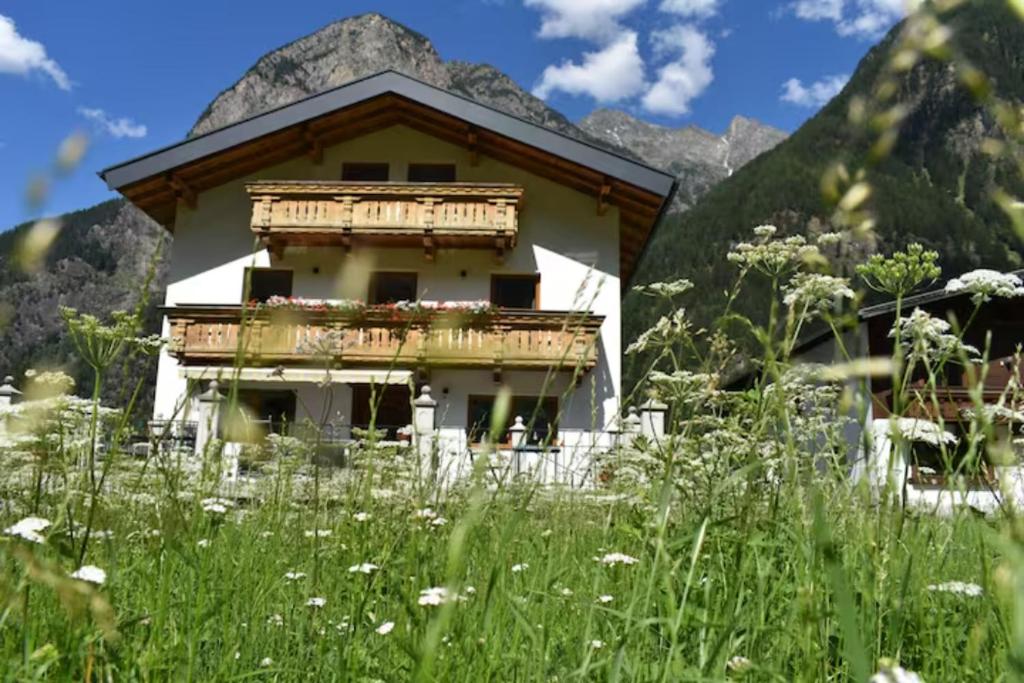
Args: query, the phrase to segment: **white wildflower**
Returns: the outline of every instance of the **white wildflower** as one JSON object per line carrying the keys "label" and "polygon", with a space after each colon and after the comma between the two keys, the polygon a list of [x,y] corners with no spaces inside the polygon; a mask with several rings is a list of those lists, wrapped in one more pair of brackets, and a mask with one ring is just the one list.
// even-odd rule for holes
{"label": "white wildflower", "polygon": [[271,657],[265,657],[260,661],[259,666],[263,668],[268,668],[272,666],[274,662]]}
{"label": "white wildflower", "polygon": [[958,581],[951,581],[938,584],[933,584],[926,587],[929,591],[955,594],[970,597],[980,597],[984,592],[981,586],[973,583],[969,583]]}
{"label": "white wildflower", "polygon": [[869,679],[869,683],[923,683],[923,679],[916,673],[902,668],[898,666],[888,666],[883,668]]}
{"label": "white wildflower", "polygon": [[332,530],[328,529],[317,529],[315,530],[309,530],[305,531],[305,536],[308,538],[324,538],[332,536]]}
{"label": "white wildflower", "polygon": [[353,515],[353,519],[358,522],[363,522],[368,521],[371,517],[370,513],[364,512],[358,512]]}
{"label": "white wildflower", "polygon": [[322,597],[311,597],[306,601],[306,606],[314,608],[320,608],[324,607],[326,603],[326,599]]}
{"label": "white wildflower", "polygon": [[418,519],[423,519],[430,520],[435,518],[439,515],[432,509],[428,507],[418,510],[414,512],[414,517]]}
{"label": "white wildflower", "polygon": [[418,604],[422,606],[438,606],[450,601],[455,598],[448,589],[444,587],[434,587],[422,590],[418,599]]}
{"label": "white wildflower", "polygon": [[685,338],[690,334],[692,327],[691,323],[686,319],[685,309],[679,309],[668,316],[663,316],[650,328],[641,333],[634,342],[630,344],[625,353],[629,355],[641,352],[654,347],[675,343]]}
{"label": "white wildflower", "polygon": [[817,236],[816,243],[820,246],[833,246],[841,242],[843,238],[843,234],[838,232],[826,232]]}
{"label": "white wildflower", "polygon": [[510,570],[514,573],[519,573],[524,571],[529,568],[529,564],[525,563],[520,563],[512,566]]}
{"label": "white wildflower", "polygon": [[347,569],[351,573],[360,573],[368,575],[380,568],[374,563],[365,562],[360,564],[351,566]]}
{"label": "white wildflower", "polygon": [[613,595],[603,594],[605,595],[600,595],[597,599],[598,602],[605,604],[611,603],[614,599]]}
{"label": "white wildflower", "polygon": [[950,333],[951,325],[947,322],[936,318],[917,307],[909,316],[898,319],[889,333],[890,338],[898,339],[907,350],[909,359],[933,360],[951,357],[959,353],[971,356],[981,355],[977,348],[963,343],[956,335]]}
{"label": "white wildflower", "polygon": [[383,635],[387,635],[392,632],[395,626],[395,622],[391,621],[386,621],[381,624],[375,629],[377,634]]}
{"label": "white wildflower", "polygon": [[1018,276],[1010,273],[1003,273],[988,269],[978,269],[964,274],[949,281],[945,287],[945,291],[950,294],[965,293],[971,294],[971,300],[976,305],[989,301],[993,296],[1009,298],[1024,295],[1024,284]]}
{"label": "white wildflower", "polygon": [[51,526],[51,522],[45,519],[36,517],[27,517],[4,530],[5,535],[17,537],[34,543],[41,544],[45,542],[45,538],[40,534]]}
{"label": "white wildflower", "polygon": [[892,433],[913,442],[922,442],[937,447],[942,445],[953,446],[959,442],[956,435],[945,430],[937,424],[924,419],[910,418],[897,418],[890,421]]}
{"label": "white wildflower", "polygon": [[849,279],[814,273],[797,273],[785,287],[784,303],[791,307],[804,307],[810,311],[821,313],[836,308],[841,299],[853,299],[855,294],[849,285]]}
{"label": "white wildflower", "polygon": [[570,597],[574,595],[574,593],[570,588],[566,587],[563,587],[560,592],[562,596],[566,597]]}
{"label": "white wildflower", "polygon": [[234,502],[230,500],[221,498],[206,498],[201,501],[201,507],[203,511],[208,513],[222,515],[227,513],[228,509],[234,507]]}
{"label": "white wildflower", "polygon": [[726,669],[731,672],[738,673],[742,673],[747,671],[754,665],[749,658],[738,655],[729,659],[726,664]]}
{"label": "white wildflower", "polygon": [[289,581],[297,581],[306,578],[307,574],[303,572],[289,571],[285,573],[284,578]]}
{"label": "white wildflower", "polygon": [[589,644],[592,649],[601,649],[606,645],[603,641],[596,639],[592,639]]}
{"label": "white wildflower", "polygon": [[276,613],[268,617],[267,621],[268,625],[272,625],[278,627],[283,626],[284,622],[282,615]]}
{"label": "white wildflower", "polygon": [[93,565],[84,565],[70,575],[71,578],[93,584],[97,586],[101,586],[105,584],[107,576],[106,572],[102,569]]}
{"label": "white wildflower", "polygon": [[430,525],[434,527],[440,527],[445,526],[448,522],[446,518],[442,517],[436,517],[429,522]]}
{"label": "white wildflower", "polygon": [[753,231],[756,236],[762,239],[767,239],[773,237],[777,232],[777,227],[769,224],[766,224],[755,227]]}
{"label": "white wildflower", "polygon": [[613,552],[600,557],[594,557],[595,560],[607,566],[613,566],[619,564],[628,565],[632,565],[640,562],[637,558],[618,552]]}
{"label": "white wildflower", "polygon": [[693,288],[693,283],[689,280],[685,278],[670,282],[657,282],[634,287],[634,291],[645,294],[669,298],[683,294]]}

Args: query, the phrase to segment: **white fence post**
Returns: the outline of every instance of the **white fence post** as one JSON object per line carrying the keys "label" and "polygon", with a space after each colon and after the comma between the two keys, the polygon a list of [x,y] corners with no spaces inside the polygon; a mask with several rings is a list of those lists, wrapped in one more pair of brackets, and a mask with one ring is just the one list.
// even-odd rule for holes
{"label": "white fence post", "polygon": [[[6,376],[0,388],[0,409],[6,408],[13,404],[17,397],[22,393],[16,389],[13,384],[14,380],[13,376]],[[0,414],[0,435],[7,433],[7,416]]]}
{"label": "white fence post", "polygon": [[197,397],[199,403],[195,444],[195,454],[200,456],[204,453],[210,442],[220,437],[221,417],[221,410],[225,397],[220,393],[218,381],[214,380],[210,382],[208,390]]}
{"label": "white fence post", "polygon": [[419,460],[420,476],[427,474],[431,476],[435,473],[434,455],[435,451],[435,441],[434,437],[437,401],[431,397],[431,389],[429,385],[424,385],[419,396],[414,401],[414,409],[413,424],[414,430],[413,439]]}
{"label": "white fence post", "polygon": [[652,398],[641,405],[640,410],[641,432],[645,437],[655,442],[659,442],[665,436],[665,425],[667,405]]}
{"label": "white fence post", "polygon": [[641,434],[642,428],[641,419],[637,413],[636,407],[630,407],[628,415],[623,422],[623,435],[626,441],[625,445],[631,446],[635,438]]}

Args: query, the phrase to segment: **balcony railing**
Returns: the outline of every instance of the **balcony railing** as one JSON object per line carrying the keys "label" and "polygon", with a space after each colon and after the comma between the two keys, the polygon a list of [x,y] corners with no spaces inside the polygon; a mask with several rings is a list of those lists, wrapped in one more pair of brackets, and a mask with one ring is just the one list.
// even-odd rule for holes
{"label": "balcony railing", "polygon": [[263,181],[248,184],[247,189],[252,201],[251,230],[273,249],[292,244],[350,247],[354,244],[424,248],[430,258],[436,248],[474,248],[495,249],[499,256],[515,246],[518,227],[518,212],[524,189],[511,184],[429,183],[372,183],[332,181]]}
{"label": "balcony railing", "polygon": [[440,312],[431,316],[405,316],[392,311],[363,310],[357,314],[335,311],[270,311],[234,306],[181,306],[166,308],[171,328],[170,352],[184,363],[194,365],[243,363],[247,366],[305,365],[316,366],[328,358],[353,366],[436,367],[506,369],[592,369],[597,361],[597,334],[604,317],[588,313],[502,309],[481,319],[455,316]]}

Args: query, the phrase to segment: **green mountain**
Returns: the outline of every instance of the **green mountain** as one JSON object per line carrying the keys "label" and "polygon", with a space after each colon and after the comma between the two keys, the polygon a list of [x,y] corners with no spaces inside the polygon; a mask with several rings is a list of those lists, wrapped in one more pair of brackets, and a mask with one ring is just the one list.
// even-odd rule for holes
{"label": "green mountain", "polygon": [[[994,161],[980,150],[985,138],[999,135],[993,120],[958,83],[950,65],[932,61],[920,64],[900,78],[897,99],[910,111],[891,155],[874,168],[869,178],[875,190],[870,206],[878,219],[876,249],[885,253],[917,241],[938,252],[947,277],[979,267],[1006,269],[1021,267],[1024,247],[989,194],[997,184],[1024,196],[1024,184],[1016,169]],[[735,282],[736,270],[724,258],[731,245],[751,238],[754,226],[767,223],[778,225],[781,234],[813,234],[830,230],[831,210],[821,197],[821,177],[832,161],[843,160],[851,170],[861,166],[871,139],[847,120],[852,98],[871,96],[882,77],[883,67],[903,26],[899,25],[865,57],[842,92],[794,134],[711,189],[689,212],[669,217],[652,237],[638,271],[640,283],[687,277],[697,285],[689,300],[688,313],[697,325],[708,325],[723,309],[725,290]],[[1004,1],[982,0],[968,4],[946,18],[958,49],[993,81],[996,93],[1006,100],[1024,102],[1024,23],[1012,14]],[[624,339],[632,340],[665,312],[653,299],[630,292],[624,303]],[[738,303],[739,310],[755,318],[765,309],[765,288],[748,287]],[[637,378],[641,361],[627,362],[627,373]]]}

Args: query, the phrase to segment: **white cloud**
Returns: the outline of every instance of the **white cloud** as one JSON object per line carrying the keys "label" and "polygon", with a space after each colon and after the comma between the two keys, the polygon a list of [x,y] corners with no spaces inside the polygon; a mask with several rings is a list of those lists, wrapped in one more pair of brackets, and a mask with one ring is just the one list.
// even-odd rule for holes
{"label": "white cloud", "polygon": [[699,19],[708,18],[717,14],[722,0],[662,0],[659,9],[663,12],[675,14],[684,17]]}
{"label": "white cloud", "polygon": [[0,14],[0,73],[5,73],[26,76],[35,71],[39,71],[51,77],[58,87],[63,90],[71,90],[71,82],[68,76],[56,62],[48,57],[44,46],[39,42],[27,39],[18,33],[14,21],[6,16]]}
{"label": "white cloud", "polygon": [[849,80],[849,74],[828,76],[806,85],[799,79],[793,77],[783,84],[783,91],[780,100],[804,107],[821,107],[838,94]]}
{"label": "white cloud", "polygon": [[140,138],[145,137],[148,131],[146,126],[138,123],[127,117],[111,118],[103,109],[79,107],[77,112],[94,123],[98,129],[116,138]]}
{"label": "white cloud", "polygon": [[691,101],[704,92],[713,80],[713,72],[710,63],[715,51],[715,46],[706,35],[692,25],[682,24],[652,34],[655,56],[676,55],[675,59],[662,67],[658,73],[658,78],[642,99],[642,108],[653,114],[678,116],[689,112]]}
{"label": "white cloud", "polygon": [[524,5],[542,11],[542,21],[538,36],[544,38],[554,38],[575,37],[602,43],[607,43],[620,39],[624,29],[619,22],[621,18],[647,2],[647,0],[524,0]]}
{"label": "white cloud", "polygon": [[533,91],[536,96],[545,99],[554,91],[561,91],[575,95],[586,94],[601,102],[614,102],[637,95],[645,89],[644,65],[637,46],[637,33],[630,31],[625,31],[600,51],[584,52],[582,64],[573,63],[567,60],[561,64],[548,66],[544,71],[538,84]]}
{"label": "white cloud", "polygon": [[797,17],[811,21],[831,21],[840,35],[864,38],[876,38],[905,16],[907,12],[919,6],[922,0],[795,0],[791,6]]}

